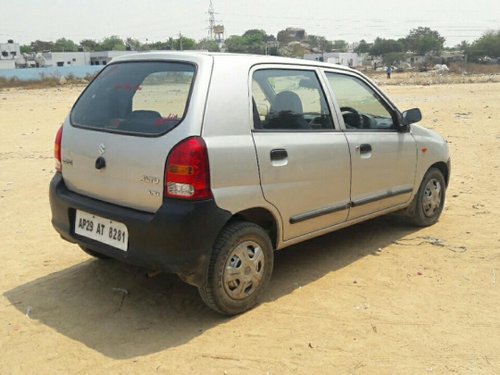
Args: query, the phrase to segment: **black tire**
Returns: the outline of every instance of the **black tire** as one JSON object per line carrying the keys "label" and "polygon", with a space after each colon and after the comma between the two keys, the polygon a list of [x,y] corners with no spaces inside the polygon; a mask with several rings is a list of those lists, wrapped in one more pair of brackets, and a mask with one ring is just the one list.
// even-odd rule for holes
{"label": "black tire", "polygon": [[111,259],[111,258],[103,254],[96,252],[85,247],[81,245],[78,246],[84,251],[84,252],[93,257],[104,260]]}
{"label": "black tire", "polygon": [[424,227],[432,225],[437,222],[442,212],[444,206],[446,189],[446,183],[442,172],[436,168],[430,168],[425,174],[416,196],[408,210],[408,216],[411,223],[417,226]]}
{"label": "black tire", "polygon": [[259,297],[267,287],[273,270],[273,248],[269,236],[260,226],[247,222],[233,222],[224,228],[218,237],[215,243],[208,269],[206,282],[199,288],[199,292],[204,302],[212,309],[224,315],[235,315],[246,311],[257,305]]}

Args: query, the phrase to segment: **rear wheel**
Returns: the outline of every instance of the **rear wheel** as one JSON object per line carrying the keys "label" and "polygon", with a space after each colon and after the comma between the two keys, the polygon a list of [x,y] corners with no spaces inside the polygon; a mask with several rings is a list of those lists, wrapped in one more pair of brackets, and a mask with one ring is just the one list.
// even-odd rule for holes
{"label": "rear wheel", "polygon": [[96,258],[105,260],[108,259],[112,259],[104,254],[98,253],[85,247],[81,245],[78,246],[86,253],[91,256]]}
{"label": "rear wheel", "polygon": [[268,235],[260,226],[247,222],[236,222],[227,226],[221,233],[215,243],[207,274],[205,285],[199,288],[200,295],[206,304],[215,311],[227,315],[233,315],[241,313],[250,309],[256,305],[259,297],[265,289],[270,279],[273,267],[273,248]]}
{"label": "rear wheel", "polygon": [[437,222],[440,216],[444,206],[446,188],[446,184],[442,172],[436,168],[432,168],[428,170],[423,179],[418,192],[414,199],[409,211],[409,217],[411,222],[416,225],[422,227],[429,226]]}

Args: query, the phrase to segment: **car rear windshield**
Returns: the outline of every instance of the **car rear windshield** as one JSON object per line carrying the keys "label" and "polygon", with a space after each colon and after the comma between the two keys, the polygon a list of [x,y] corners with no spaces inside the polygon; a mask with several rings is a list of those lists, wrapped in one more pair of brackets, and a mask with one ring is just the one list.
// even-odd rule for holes
{"label": "car rear windshield", "polygon": [[125,62],[108,65],[89,86],[76,103],[71,113],[71,121],[74,126],[123,133],[154,136],[166,133],[178,125],[185,115],[196,70],[194,65],[186,63],[160,62]]}

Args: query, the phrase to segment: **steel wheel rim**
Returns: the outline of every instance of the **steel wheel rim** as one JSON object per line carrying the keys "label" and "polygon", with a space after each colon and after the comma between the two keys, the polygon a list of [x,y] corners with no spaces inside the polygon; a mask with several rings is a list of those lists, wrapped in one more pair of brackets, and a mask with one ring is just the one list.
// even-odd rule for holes
{"label": "steel wheel rim", "polygon": [[436,179],[430,179],[426,185],[424,190],[422,202],[422,208],[425,216],[430,217],[434,216],[439,210],[441,205],[442,197],[442,187],[440,182]]}
{"label": "steel wheel rim", "polygon": [[223,282],[225,291],[232,299],[239,300],[245,299],[254,293],[259,287],[262,281],[264,272],[265,260],[264,254],[261,246],[257,243],[253,241],[245,241],[234,248],[231,252],[226,262],[223,277]]}

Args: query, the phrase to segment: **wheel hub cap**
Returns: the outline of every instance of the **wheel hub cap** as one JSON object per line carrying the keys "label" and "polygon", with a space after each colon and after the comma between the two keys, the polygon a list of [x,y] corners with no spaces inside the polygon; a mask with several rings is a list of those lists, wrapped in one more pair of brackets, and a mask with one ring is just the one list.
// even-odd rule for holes
{"label": "wheel hub cap", "polygon": [[223,276],[224,289],[229,296],[234,299],[239,300],[246,298],[252,294],[259,286],[263,277],[265,260],[262,249],[255,241],[246,241],[234,248],[227,260]]}
{"label": "wheel hub cap", "polygon": [[432,179],[428,181],[425,187],[424,194],[422,201],[423,210],[424,214],[428,217],[432,217],[440,209],[442,197],[442,187],[440,182],[436,179]]}

